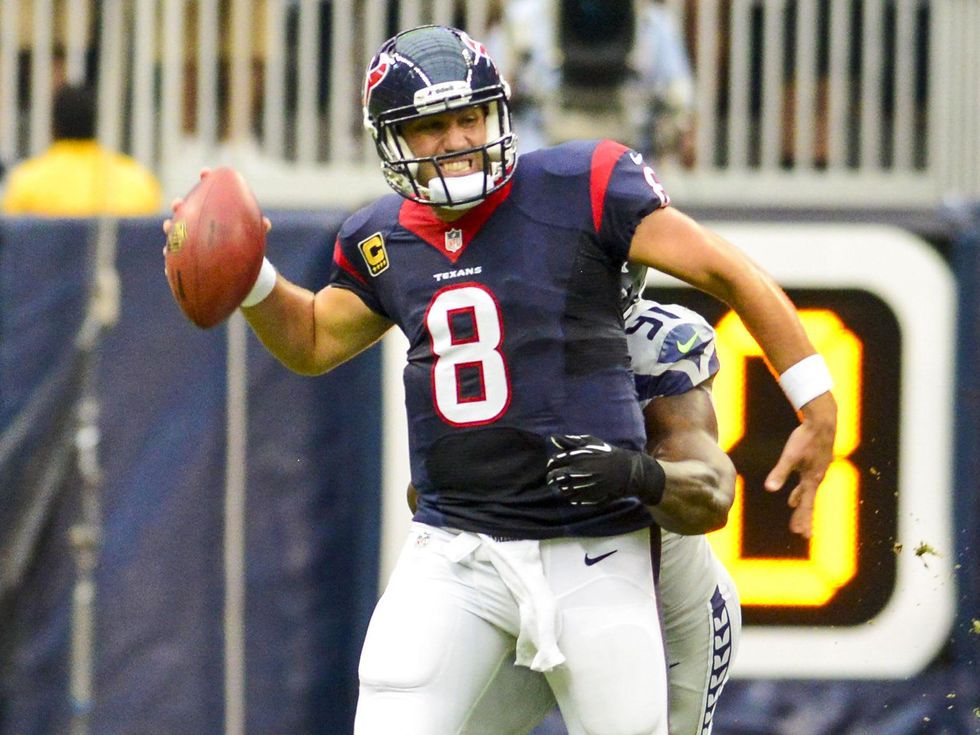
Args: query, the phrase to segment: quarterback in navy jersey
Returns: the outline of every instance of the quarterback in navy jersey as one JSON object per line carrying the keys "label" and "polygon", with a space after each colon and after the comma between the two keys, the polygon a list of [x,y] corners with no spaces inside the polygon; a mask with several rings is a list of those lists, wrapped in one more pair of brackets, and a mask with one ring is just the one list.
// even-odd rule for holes
{"label": "quarterback in navy jersey", "polygon": [[[572,506],[547,489],[544,469],[549,435],[588,432],[625,448],[642,449],[645,438],[628,361],[618,296],[619,276],[637,220],[668,202],[660,186],[651,186],[639,156],[610,141],[570,143],[524,155],[509,184],[452,223],[439,219],[428,207],[392,194],[350,217],[339,234],[332,285],[349,289],[374,311],[397,324],[410,339],[405,379],[413,482],[419,494],[418,522],[511,537],[608,536],[649,526],[649,517],[635,497],[606,504]],[[383,254],[385,267],[372,274],[371,263]],[[515,276],[519,273],[533,273],[533,283]]]}
{"label": "quarterback in navy jersey", "polygon": [[[350,218],[339,235],[331,283],[315,292],[286,280],[265,260],[242,313],[267,349],[292,371],[321,375],[372,345],[397,323],[411,343],[405,377],[413,480],[420,492],[418,516],[370,623],[362,651],[355,735],[461,733],[469,713],[497,669],[516,664],[544,673],[571,734],[667,733],[666,667],[650,548],[656,529],[644,507],[658,505],[667,479],[665,467],[642,451],[644,431],[630,373],[618,304],[620,268],[626,260],[666,271],[730,304],[756,338],[800,418],[765,486],[778,491],[795,470],[800,482],[789,494],[792,530],[809,536],[815,493],[832,457],[837,415],[829,374],[782,288],[733,246],[671,207],[653,171],[637,153],[610,141],[571,144],[518,159],[516,134],[510,128],[509,90],[484,46],[456,28],[425,26],[402,32],[381,45],[368,67],[364,87],[364,118],[377,146],[384,177],[400,197],[386,197]],[[579,501],[547,486],[547,462],[578,452],[571,437],[595,436],[617,461],[601,501]]]}

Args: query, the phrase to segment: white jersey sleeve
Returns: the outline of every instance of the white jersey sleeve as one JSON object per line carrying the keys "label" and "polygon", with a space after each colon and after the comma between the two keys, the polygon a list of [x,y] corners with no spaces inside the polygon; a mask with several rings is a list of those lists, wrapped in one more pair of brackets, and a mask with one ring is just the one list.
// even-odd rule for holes
{"label": "white jersey sleeve", "polygon": [[656,302],[640,299],[626,319],[625,328],[638,397],[643,408],[655,397],[681,394],[706,381],[718,371],[719,363],[715,348],[715,331],[698,313],[679,305],[663,305]]}

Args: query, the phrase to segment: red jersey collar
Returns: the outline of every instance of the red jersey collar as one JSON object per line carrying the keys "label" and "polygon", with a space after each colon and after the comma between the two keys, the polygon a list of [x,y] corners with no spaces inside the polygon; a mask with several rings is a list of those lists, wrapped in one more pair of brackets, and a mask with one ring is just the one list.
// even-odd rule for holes
{"label": "red jersey collar", "polygon": [[435,213],[433,207],[408,200],[404,201],[399,211],[399,224],[432,246],[454,263],[459,259],[466,248],[495,210],[509,195],[513,181],[508,181],[503,187],[490,194],[485,200],[463,214],[460,218],[450,222],[440,219]]}

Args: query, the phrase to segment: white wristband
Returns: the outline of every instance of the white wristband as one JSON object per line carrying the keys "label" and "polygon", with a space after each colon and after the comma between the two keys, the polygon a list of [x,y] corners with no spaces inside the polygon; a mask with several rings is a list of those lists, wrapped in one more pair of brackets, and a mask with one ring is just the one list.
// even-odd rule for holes
{"label": "white wristband", "polygon": [[277,272],[275,268],[267,258],[264,258],[262,264],[259,274],[251,290],[240,305],[243,307],[251,307],[257,305],[262,301],[271,293],[275,286],[277,278]]}
{"label": "white wristband", "polygon": [[779,382],[783,391],[795,410],[798,410],[815,398],[831,390],[833,386],[832,378],[824,358],[818,354],[813,354],[797,362],[780,375]]}

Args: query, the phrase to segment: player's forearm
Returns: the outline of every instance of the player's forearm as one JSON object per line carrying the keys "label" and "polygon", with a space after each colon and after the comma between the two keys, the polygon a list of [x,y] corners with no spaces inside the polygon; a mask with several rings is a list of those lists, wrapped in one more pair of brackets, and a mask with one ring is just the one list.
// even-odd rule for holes
{"label": "player's forearm", "polygon": [[241,309],[245,318],[267,350],[289,369],[301,374],[313,375],[325,372],[317,362],[315,347],[314,294],[290,282],[279,276],[274,289],[267,297],[255,306]]}
{"label": "player's forearm", "polygon": [[737,472],[730,458],[707,433],[692,431],[670,437],[653,450],[665,472],[666,481],[661,503],[647,508],[660,525],[668,530],[683,534],[698,534],[710,532],[724,526],[734,499]]}
{"label": "player's forearm", "polygon": [[711,233],[721,257],[710,280],[712,293],[732,307],[738,314],[745,326],[762,348],[770,365],[777,373],[781,373],[799,361],[815,352],[798,316],[796,308],[783,290],[772,278],[720,237]]}
{"label": "player's forearm", "polygon": [[278,276],[275,287],[270,294],[254,307],[242,309],[246,318],[267,349],[289,369],[304,375],[318,375],[326,372],[348,360],[376,342],[391,327],[391,322],[369,309],[359,297],[347,289],[328,286],[315,294]]}
{"label": "player's forearm", "polygon": [[683,393],[655,398],[643,409],[648,439],[647,451],[660,461],[665,471],[665,485],[663,497],[657,506],[648,509],[661,526],[677,533],[688,534],[704,533],[723,527],[734,499],[736,472],[732,459],[719,447],[717,420],[711,395],[712,378]]}
{"label": "player's forearm", "polygon": [[[737,310],[745,326],[762,348],[769,364],[779,379],[790,369],[817,353],[803,327],[795,307],[783,290],[767,275],[754,267],[732,279],[720,296]],[[802,387],[803,399],[798,401],[786,395],[798,410],[801,420],[813,424],[819,433],[834,432],[836,425],[836,403],[830,391],[832,384],[821,359],[817,358],[816,371],[808,370]]]}
{"label": "player's forearm", "polygon": [[837,408],[835,399],[831,391],[832,383],[822,358],[812,358],[817,362],[808,366],[817,370],[808,370],[799,389],[803,392],[794,397],[782,379],[790,368],[808,367],[800,363],[817,354],[804,330],[794,306],[780,289],[768,277],[763,277],[763,282],[744,289],[737,303],[745,326],[764,350],[767,360],[787,394],[787,398],[797,411],[801,421],[811,426],[815,434],[832,442],[836,430]]}
{"label": "player's forearm", "polygon": [[736,311],[746,327],[762,348],[771,367],[780,374],[816,351],[803,328],[794,305],[776,281],[729,241],[671,207],[654,211],[641,221],[632,240],[629,257],[631,261],[640,262],[677,277],[725,302]]}

